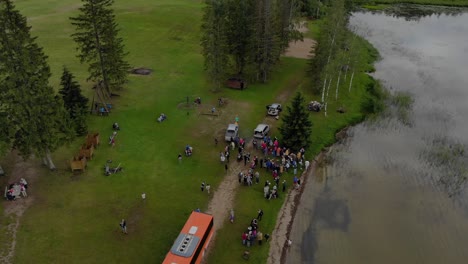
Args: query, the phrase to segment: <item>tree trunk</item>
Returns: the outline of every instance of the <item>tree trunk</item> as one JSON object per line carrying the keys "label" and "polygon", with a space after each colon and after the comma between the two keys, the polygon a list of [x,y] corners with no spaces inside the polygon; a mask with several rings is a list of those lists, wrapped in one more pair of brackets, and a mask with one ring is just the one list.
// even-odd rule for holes
{"label": "tree trunk", "polygon": [[330,78],[327,88],[326,95],[326,101],[328,101],[329,92],[330,88],[333,78]]}
{"label": "tree trunk", "polygon": [[[98,32],[95,20],[93,22],[93,28],[96,45],[97,51],[98,51],[99,59],[100,66],[103,77],[104,86],[106,90],[106,92],[110,97],[111,92],[109,86],[109,81],[107,76],[107,72],[105,71],[101,45],[100,36]],[[97,15],[93,4],[93,16],[96,17]]]}
{"label": "tree trunk", "polygon": [[47,159],[49,169],[52,170],[56,170],[56,168],[53,161],[51,157],[51,154],[49,149],[46,150],[46,154],[45,158]]}
{"label": "tree trunk", "polygon": [[330,61],[333,50],[334,42],[335,44],[335,39],[338,28],[339,23],[338,21],[334,31],[331,44],[330,45],[330,52],[327,60],[327,64],[325,65],[328,65]]}
{"label": "tree trunk", "polygon": [[352,84],[354,75],[354,70],[351,76],[349,88],[349,93],[351,90]]}
{"label": "tree trunk", "polygon": [[340,68],[339,73],[339,74],[337,82],[335,97],[335,100],[339,99],[338,98],[338,93],[340,81],[342,71],[341,70]]}
{"label": "tree trunk", "polygon": [[323,103],[325,99],[324,96],[325,96],[325,92],[327,85],[326,87],[327,81],[327,76],[328,78],[327,74],[325,77],[324,84],[322,91],[321,102]]}
{"label": "tree trunk", "polygon": [[49,166],[48,162],[46,157],[44,157],[46,156],[42,157],[42,162],[44,166]]}
{"label": "tree trunk", "polygon": [[347,78],[347,74],[349,67],[351,56],[350,54],[347,64],[344,66],[346,67],[345,72],[344,81],[346,84]]}

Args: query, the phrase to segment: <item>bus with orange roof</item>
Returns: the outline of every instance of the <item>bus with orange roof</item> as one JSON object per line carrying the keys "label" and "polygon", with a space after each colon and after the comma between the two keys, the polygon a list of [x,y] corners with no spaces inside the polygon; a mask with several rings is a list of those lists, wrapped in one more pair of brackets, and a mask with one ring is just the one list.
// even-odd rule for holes
{"label": "bus with orange roof", "polygon": [[199,264],[202,260],[213,234],[213,216],[203,213],[194,211],[192,212],[170,250],[167,254],[163,264]]}

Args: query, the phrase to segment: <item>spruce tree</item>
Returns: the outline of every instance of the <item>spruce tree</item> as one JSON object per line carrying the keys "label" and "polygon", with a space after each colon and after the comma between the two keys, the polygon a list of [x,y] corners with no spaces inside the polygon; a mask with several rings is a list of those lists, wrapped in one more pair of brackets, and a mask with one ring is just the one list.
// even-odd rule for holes
{"label": "spruce tree", "polygon": [[268,80],[269,75],[273,69],[274,65],[278,62],[281,52],[281,43],[278,37],[278,32],[275,26],[276,20],[274,5],[272,0],[258,0],[256,3],[255,29],[255,33],[252,38],[255,44],[254,55],[254,60],[256,72],[256,79],[265,82]]}
{"label": "spruce tree", "polygon": [[88,71],[90,75],[88,79],[97,82],[102,81],[107,96],[111,95],[112,90],[121,88],[122,85],[127,82],[127,77],[130,66],[124,59],[127,54],[124,50],[123,39],[118,36],[119,30],[115,21],[115,16],[111,7],[115,0],[82,0],[85,4],[79,9],[80,13],[77,17],[71,17],[72,25],[76,26],[76,31],[72,36],[78,46],[80,62],[89,64]]}
{"label": "spruce tree", "polygon": [[276,4],[276,15],[275,24],[277,28],[277,32],[280,43],[280,49],[283,53],[288,47],[290,42],[293,41],[303,40],[303,35],[298,29],[301,24],[303,19],[300,15],[301,2],[298,0],[278,0]]}
{"label": "spruce tree", "polygon": [[252,63],[253,59],[251,51],[253,47],[253,38],[255,33],[253,28],[255,11],[255,1],[249,0],[226,0],[228,8],[226,31],[227,40],[229,44],[229,53],[234,63],[234,70],[237,75],[243,76],[246,69]]}
{"label": "spruce tree", "polygon": [[307,148],[310,144],[310,137],[312,130],[312,123],[309,118],[309,113],[307,109],[305,101],[300,92],[299,91],[293,99],[291,106],[287,106],[287,113],[283,116],[282,121],[283,121],[279,129],[282,136],[282,140],[287,147],[294,151],[298,151],[301,147]]}
{"label": "spruce tree", "polygon": [[30,36],[30,28],[27,24],[27,19],[17,11],[10,0],[0,1],[0,79],[2,111],[9,114],[4,118],[4,126],[8,126],[8,131],[1,133],[7,135],[9,145],[18,150],[23,157],[27,158],[33,153],[43,157],[50,169],[56,169],[51,157],[51,153],[71,136],[62,102],[56,97],[53,88],[47,83],[50,76],[50,70],[46,60],[47,59],[42,50],[35,42],[35,38]]}
{"label": "spruce tree", "polygon": [[74,129],[77,135],[83,135],[87,133],[87,125],[86,120],[88,99],[81,94],[81,90],[80,86],[77,81],[74,80],[74,76],[68,69],[64,67],[63,72],[60,83],[62,87],[59,91],[64,103],[65,108],[68,113]]}
{"label": "spruce tree", "polygon": [[205,69],[209,75],[217,90],[219,89],[222,83],[226,78],[229,59],[228,56],[228,51],[226,31],[226,18],[227,8],[225,0],[206,0],[206,5],[203,18],[202,27],[202,36],[201,43],[205,60]]}

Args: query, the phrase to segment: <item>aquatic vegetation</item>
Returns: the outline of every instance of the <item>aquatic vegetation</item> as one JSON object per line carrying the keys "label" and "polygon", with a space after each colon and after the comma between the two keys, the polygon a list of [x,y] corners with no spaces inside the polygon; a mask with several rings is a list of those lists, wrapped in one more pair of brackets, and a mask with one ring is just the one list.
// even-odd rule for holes
{"label": "aquatic vegetation", "polygon": [[466,146],[451,139],[444,137],[438,137],[433,139],[428,149],[424,151],[422,156],[428,163],[434,171],[434,174],[437,181],[444,189],[450,197],[458,195],[464,190],[468,176],[468,157],[466,154]]}
{"label": "aquatic vegetation", "polygon": [[381,86],[380,82],[376,81],[372,82],[369,82],[366,87],[367,94],[366,99],[362,104],[362,111],[365,113],[370,114],[374,114],[379,113],[385,110],[385,99],[386,99],[388,95],[386,90]]}
{"label": "aquatic vegetation", "polygon": [[393,108],[395,112],[397,119],[405,125],[410,126],[412,125],[412,122],[410,114],[414,101],[414,100],[410,93],[401,91],[394,93],[390,98],[390,104]]}

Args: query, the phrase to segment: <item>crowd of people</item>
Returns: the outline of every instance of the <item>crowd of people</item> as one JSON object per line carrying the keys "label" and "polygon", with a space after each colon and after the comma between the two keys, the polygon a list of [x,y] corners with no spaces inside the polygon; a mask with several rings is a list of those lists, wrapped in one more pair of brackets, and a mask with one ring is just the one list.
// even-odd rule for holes
{"label": "crowd of people", "polygon": [[[226,145],[223,145],[224,149],[219,153],[220,162],[225,165],[226,170],[233,151],[237,162],[243,164],[243,168],[237,172],[239,184],[245,186],[263,186],[263,197],[268,200],[273,200],[280,197],[280,193],[285,193],[289,184],[296,189],[300,189],[302,171],[307,171],[310,165],[309,161],[305,160],[305,149],[301,148],[296,154],[285,146],[281,146],[279,138],[266,136],[261,139],[254,138],[251,142],[253,148],[246,148],[247,141],[245,138],[239,137],[232,138]],[[249,248],[255,244],[261,245],[270,238],[270,234],[263,234],[258,228],[264,212],[260,209],[256,218],[252,219],[251,223],[242,234],[242,244]],[[234,224],[234,210],[231,209],[229,215],[229,221]],[[249,250],[244,251],[244,258],[248,258],[250,254]],[[215,146],[218,146],[219,141],[215,138]],[[261,174],[267,175],[261,180]],[[291,242],[288,238],[288,244],[290,247]],[[258,184],[264,181],[263,185]],[[202,192],[204,186],[202,184]]]}
{"label": "crowd of people", "polygon": [[264,155],[260,158],[254,154],[253,158],[250,152],[245,151],[246,140],[240,137],[234,138],[225,146],[224,151],[220,153],[220,159],[221,163],[229,162],[230,151],[232,151],[237,147],[238,152],[237,157],[238,162],[244,162],[244,166],[249,166],[245,169],[238,172],[238,182],[246,186],[251,186],[260,182],[260,169],[265,169],[266,173],[271,175],[273,179],[266,179],[264,187],[264,198],[269,199],[279,198],[279,192],[280,186],[284,193],[287,187],[287,179],[280,180],[284,173],[293,173],[293,185],[297,190],[300,186],[300,175],[298,178],[298,171],[307,170],[311,163],[305,160],[304,154],[306,149],[301,148],[297,154],[292,152],[287,147],[281,147],[278,139],[266,136],[259,142],[255,139],[252,140],[253,148],[259,151]]}

